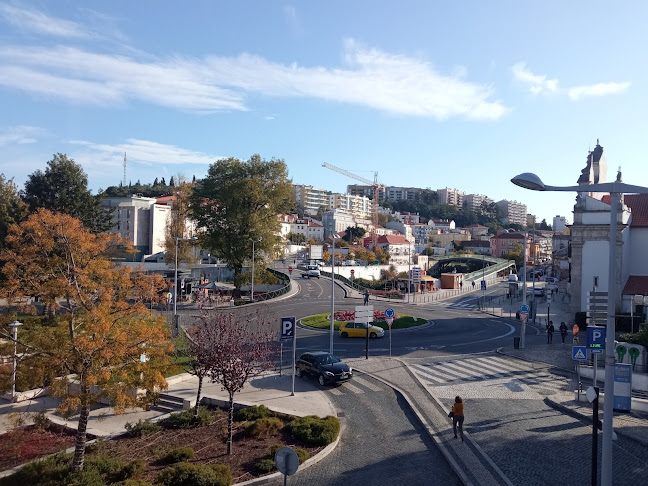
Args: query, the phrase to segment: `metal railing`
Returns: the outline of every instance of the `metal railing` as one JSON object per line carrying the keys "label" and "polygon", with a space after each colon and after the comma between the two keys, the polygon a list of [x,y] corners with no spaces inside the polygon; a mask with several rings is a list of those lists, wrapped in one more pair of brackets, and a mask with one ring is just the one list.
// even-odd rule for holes
{"label": "metal railing", "polygon": [[[357,283],[353,280],[341,275],[335,273],[335,279],[341,282],[355,290],[361,293],[368,291],[371,295],[376,289],[365,287]],[[395,291],[399,293],[397,294],[392,290],[391,293],[384,296],[380,295],[373,294],[374,296],[381,297],[391,300],[391,299],[400,300],[404,299],[405,294],[402,292]],[[330,277],[332,272],[320,271],[321,276]]]}
{"label": "metal railing", "polygon": [[[255,293],[254,298],[254,302],[264,301],[276,298],[290,291],[292,287],[292,281],[288,275],[284,273],[270,268],[265,269],[276,277],[284,284],[281,288],[267,292],[261,293]],[[251,301],[247,301],[239,300],[237,302],[237,306],[244,305],[252,303]]]}

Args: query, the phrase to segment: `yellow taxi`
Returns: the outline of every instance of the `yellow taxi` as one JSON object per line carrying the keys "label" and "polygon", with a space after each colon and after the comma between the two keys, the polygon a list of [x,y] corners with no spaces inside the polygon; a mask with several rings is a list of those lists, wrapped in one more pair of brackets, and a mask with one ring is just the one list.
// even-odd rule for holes
{"label": "yellow taxi", "polygon": [[[342,324],[339,328],[339,332],[340,336],[344,338],[351,337],[361,337],[366,338],[367,333],[367,329],[366,324],[362,323],[357,323],[350,321]],[[369,328],[369,337],[374,338],[383,337],[385,333],[383,329],[379,327],[371,325]]]}

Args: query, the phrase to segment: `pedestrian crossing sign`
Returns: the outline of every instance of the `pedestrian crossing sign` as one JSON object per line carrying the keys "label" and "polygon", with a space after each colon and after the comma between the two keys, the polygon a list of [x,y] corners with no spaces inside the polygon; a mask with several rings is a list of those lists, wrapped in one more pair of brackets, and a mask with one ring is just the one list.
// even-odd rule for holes
{"label": "pedestrian crossing sign", "polygon": [[585,360],[587,359],[587,355],[586,346],[573,346],[572,351],[572,359],[577,360]]}

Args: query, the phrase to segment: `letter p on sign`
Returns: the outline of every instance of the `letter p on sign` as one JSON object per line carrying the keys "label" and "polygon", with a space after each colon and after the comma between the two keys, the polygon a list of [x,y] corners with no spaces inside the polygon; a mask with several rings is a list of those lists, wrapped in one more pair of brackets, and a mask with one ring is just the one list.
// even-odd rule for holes
{"label": "letter p on sign", "polygon": [[281,330],[280,328],[281,335],[281,339],[284,340],[292,339],[294,335],[295,329],[295,317],[285,317],[281,319]]}

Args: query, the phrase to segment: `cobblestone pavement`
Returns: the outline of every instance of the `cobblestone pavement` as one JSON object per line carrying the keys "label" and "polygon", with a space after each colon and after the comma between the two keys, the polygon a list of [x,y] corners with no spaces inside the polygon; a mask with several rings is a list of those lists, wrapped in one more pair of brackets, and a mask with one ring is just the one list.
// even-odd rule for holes
{"label": "cobblestone pavement", "polygon": [[[331,454],[318,463],[288,478],[289,485],[327,486],[344,485],[424,485],[435,484],[453,486],[461,483],[435,444],[425,431],[405,400],[390,388],[370,377],[357,374],[352,381],[327,388],[328,395],[338,411],[344,428],[339,445]],[[283,485],[283,478],[268,483],[274,485]]]}

